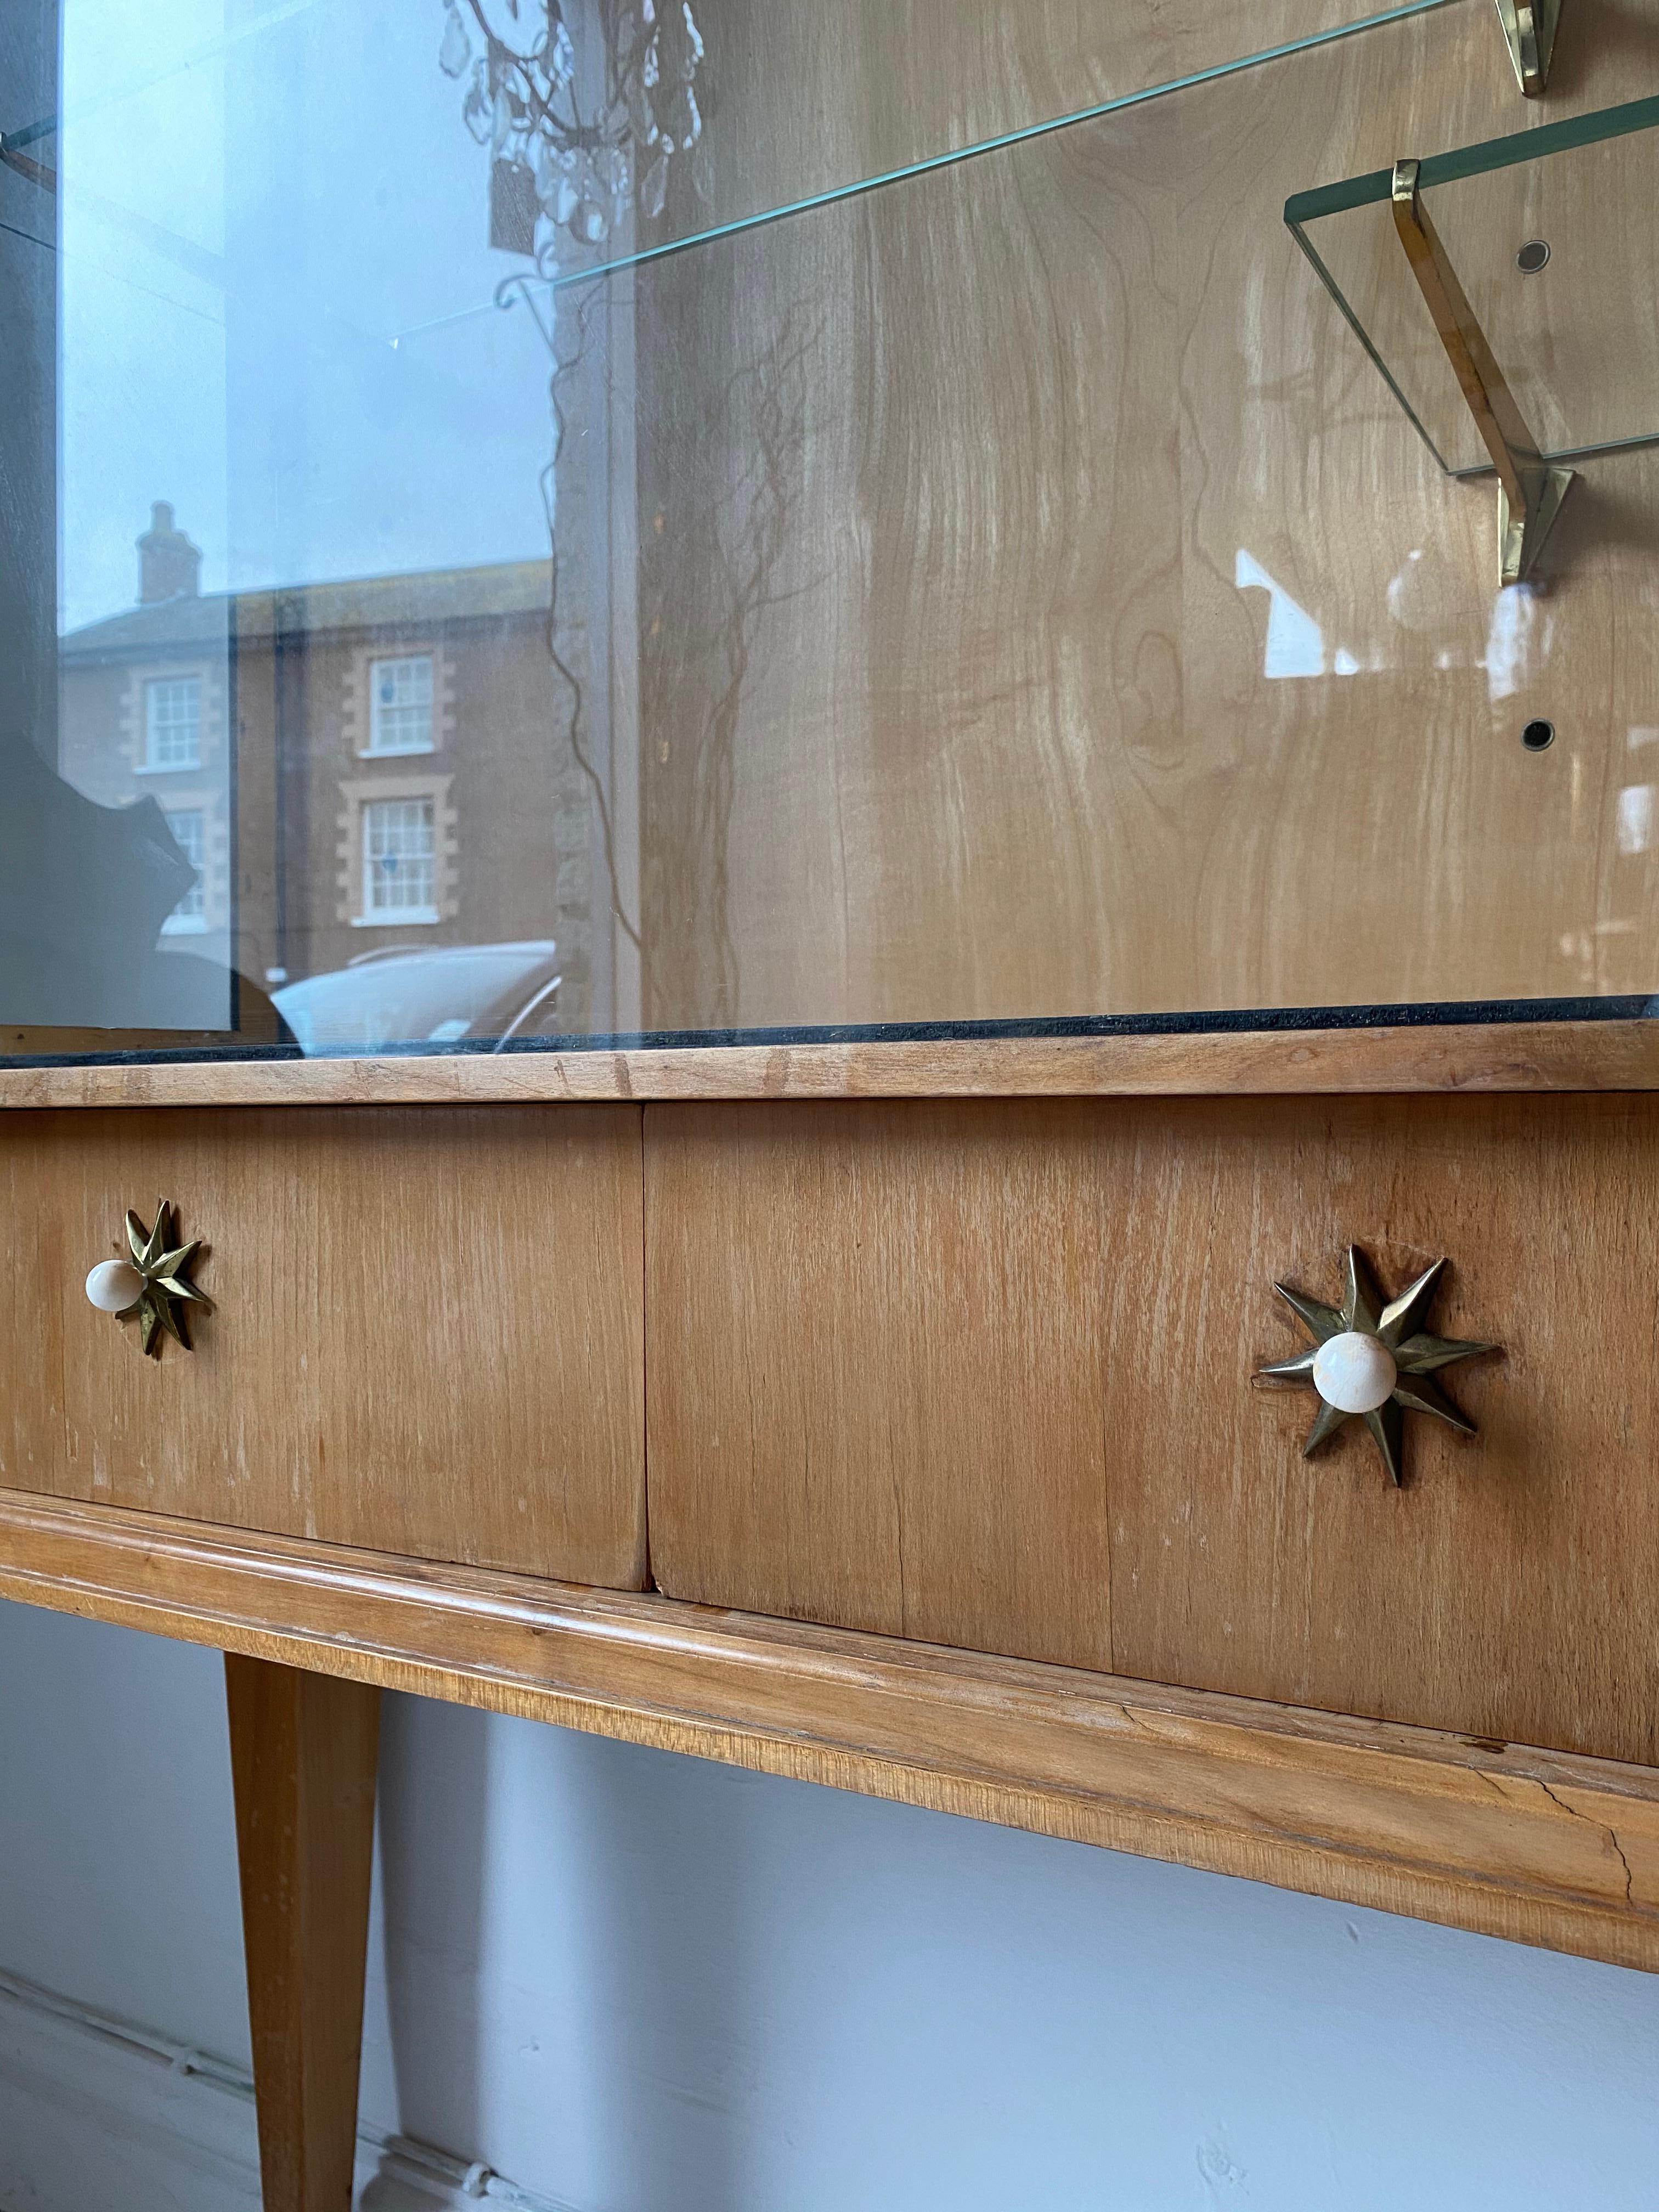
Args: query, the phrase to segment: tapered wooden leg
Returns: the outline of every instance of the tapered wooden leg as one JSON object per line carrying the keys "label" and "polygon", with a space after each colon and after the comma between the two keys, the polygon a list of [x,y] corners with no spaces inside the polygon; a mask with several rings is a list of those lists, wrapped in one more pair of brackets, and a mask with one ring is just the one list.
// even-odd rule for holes
{"label": "tapered wooden leg", "polygon": [[351,2203],[371,1876],[380,1705],[379,1690],[268,1662],[226,1654],[227,1686],[264,2212],[348,2212]]}

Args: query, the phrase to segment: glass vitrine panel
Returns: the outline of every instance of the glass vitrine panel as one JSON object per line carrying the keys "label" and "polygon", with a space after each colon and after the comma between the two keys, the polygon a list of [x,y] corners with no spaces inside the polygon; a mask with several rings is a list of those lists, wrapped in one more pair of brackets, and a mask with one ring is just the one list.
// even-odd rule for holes
{"label": "glass vitrine panel", "polygon": [[[1624,450],[1588,462],[1534,580],[1498,587],[1489,489],[1447,478],[1468,457],[1382,206],[1331,203],[1305,216],[1337,302],[1285,224],[1286,201],[1501,137],[1525,124],[1490,9],[1269,4],[1230,11],[1068,7],[817,8],[442,0],[390,12],[373,0],[28,0],[0,46],[0,274],[17,309],[4,372],[0,1014],[9,1053],[477,1051],[592,1039],[1397,1018],[1399,1008],[1627,1007],[1658,987],[1659,456]],[[1651,132],[1547,148],[1425,189],[1453,252],[1488,241],[1468,280],[1542,419],[1580,446],[1629,438],[1652,346],[1655,196],[1571,165],[1650,161]],[[1584,58],[1563,100],[1570,117],[1651,91],[1626,53]],[[1599,361],[1626,380],[1605,407],[1584,379]],[[1520,276],[1513,252],[1545,234],[1543,275]],[[1444,441],[1427,450],[1395,388]]]}

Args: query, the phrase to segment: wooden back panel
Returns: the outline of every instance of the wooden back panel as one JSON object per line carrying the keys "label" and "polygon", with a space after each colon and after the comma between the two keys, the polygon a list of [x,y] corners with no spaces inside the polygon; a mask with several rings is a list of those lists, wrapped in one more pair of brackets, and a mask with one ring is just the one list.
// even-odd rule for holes
{"label": "wooden back panel", "polygon": [[641,244],[657,246],[1113,101],[1385,14],[1387,0],[1250,0],[1250,5],[1216,8],[1207,0],[1116,0],[1109,9],[1051,0],[847,0],[830,9],[793,0],[700,0],[695,10],[704,48],[694,83],[702,125],[694,180],[674,170],[662,216],[642,225]]}
{"label": "wooden back panel", "polygon": [[[1493,489],[1446,481],[1284,227],[1291,192],[1630,98],[1659,87],[1659,7],[1584,3],[1569,12],[1549,99],[1522,104],[1490,7],[1452,5],[726,240],[634,273],[640,495],[644,1019],[648,1026],[911,1019],[1573,995],[1654,986],[1659,635],[1650,616],[1659,526],[1659,459],[1632,453],[1588,464],[1535,586],[1498,590]],[[1522,278],[1509,240],[1498,265],[1513,283],[1612,288],[1652,244],[1636,211],[1602,209],[1554,195],[1554,274]],[[894,86],[924,69],[893,15]],[[1549,752],[1524,751],[1521,729],[1540,716],[1559,730]],[[1112,11],[1121,62],[1139,21]]]}

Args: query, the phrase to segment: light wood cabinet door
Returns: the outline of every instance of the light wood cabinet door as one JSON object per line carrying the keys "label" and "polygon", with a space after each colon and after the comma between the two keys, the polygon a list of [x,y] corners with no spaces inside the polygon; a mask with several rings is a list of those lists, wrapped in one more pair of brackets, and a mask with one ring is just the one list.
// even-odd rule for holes
{"label": "light wood cabinet door", "polygon": [[[514,1568],[575,1581],[637,1589],[645,1575],[639,1109],[134,1111],[9,1115],[0,1130],[12,1259],[0,1289],[0,1484],[427,1559]],[[213,1310],[194,1323],[190,1353],[165,1340],[161,1359],[142,1357],[135,1327],[92,1309],[82,1287],[89,1267],[115,1254],[128,1206],[150,1224],[158,1198],[177,1205],[181,1235],[205,1241],[198,1277]]]}
{"label": "light wood cabinet door", "polygon": [[[646,1115],[647,1362],[653,1572],[671,1595],[1644,1762],[1659,1755],[1659,1413],[1652,1378],[1659,1329],[1659,1101],[1637,1097],[650,1106]],[[1334,1304],[1346,1243],[1364,1246],[1389,1292],[1443,1254],[1453,1261],[1431,1325],[1504,1346],[1446,1378],[1479,1435],[1407,1416],[1406,1486],[1395,1490],[1358,1422],[1304,1460],[1312,1394],[1257,1382],[1255,1370],[1306,1343],[1272,1291],[1276,1278]]]}

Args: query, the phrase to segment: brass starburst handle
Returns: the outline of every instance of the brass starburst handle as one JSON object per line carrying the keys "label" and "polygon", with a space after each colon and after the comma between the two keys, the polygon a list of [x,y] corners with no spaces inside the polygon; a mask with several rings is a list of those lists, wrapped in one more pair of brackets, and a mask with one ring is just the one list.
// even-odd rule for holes
{"label": "brass starburst handle", "polygon": [[179,1243],[176,1209],[166,1201],[159,1201],[154,1229],[147,1229],[134,1211],[126,1212],[125,1234],[130,1257],[103,1261],[90,1270],[86,1281],[87,1297],[96,1310],[139,1322],[141,1348],[146,1355],[160,1358],[162,1333],[169,1334],[186,1352],[191,1348],[185,1322],[185,1312],[191,1304],[206,1308],[210,1302],[191,1278],[191,1270],[202,1249],[200,1239]]}
{"label": "brass starburst handle", "polygon": [[1264,1378],[1311,1384],[1322,1402],[1304,1447],[1304,1457],[1311,1455],[1351,1418],[1361,1418],[1376,1443],[1393,1483],[1403,1483],[1403,1413],[1410,1409],[1433,1415],[1468,1436],[1476,1429],[1435,1381],[1435,1374],[1454,1364],[1499,1348],[1489,1342],[1440,1338],[1422,1329],[1447,1262],[1438,1260],[1395,1298],[1384,1304],[1359,1248],[1347,1248],[1346,1293],[1341,1308],[1328,1306],[1281,1283],[1273,1285],[1315,1340],[1304,1352],[1257,1370]]}

